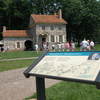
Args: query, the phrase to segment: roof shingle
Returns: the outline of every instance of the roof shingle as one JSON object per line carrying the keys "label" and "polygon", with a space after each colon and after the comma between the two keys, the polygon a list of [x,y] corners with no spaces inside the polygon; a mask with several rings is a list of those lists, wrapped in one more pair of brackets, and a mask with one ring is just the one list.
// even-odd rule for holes
{"label": "roof shingle", "polygon": [[27,31],[25,30],[6,30],[6,32],[3,32],[3,37],[29,37],[29,35]]}
{"label": "roof shingle", "polygon": [[54,24],[58,23],[56,24],[60,23],[64,24],[68,24],[63,18],[61,19],[57,16],[59,15],[37,15],[33,14],[31,15],[35,22],[36,23],[51,23],[49,24],[56,23]]}

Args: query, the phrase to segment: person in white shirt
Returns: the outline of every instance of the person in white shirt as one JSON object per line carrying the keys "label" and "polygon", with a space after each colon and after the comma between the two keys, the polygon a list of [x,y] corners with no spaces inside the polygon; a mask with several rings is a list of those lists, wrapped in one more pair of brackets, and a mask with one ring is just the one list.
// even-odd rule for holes
{"label": "person in white shirt", "polygon": [[81,51],[86,51],[88,46],[89,46],[88,40],[87,42],[85,39],[81,42]]}
{"label": "person in white shirt", "polygon": [[61,43],[58,43],[58,50],[61,51],[62,47]]}
{"label": "person in white shirt", "polygon": [[88,44],[87,46],[87,50],[90,51],[91,50],[90,45],[90,40],[87,40]]}
{"label": "person in white shirt", "polygon": [[35,44],[35,49],[38,54],[38,48],[39,50],[38,44]]}
{"label": "person in white shirt", "polygon": [[93,41],[90,41],[90,46],[91,50],[94,49],[95,44],[94,43]]}

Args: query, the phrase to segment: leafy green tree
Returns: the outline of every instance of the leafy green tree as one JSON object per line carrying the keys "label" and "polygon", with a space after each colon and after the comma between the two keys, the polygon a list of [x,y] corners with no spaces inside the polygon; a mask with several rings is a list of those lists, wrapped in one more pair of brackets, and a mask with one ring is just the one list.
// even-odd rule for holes
{"label": "leafy green tree", "polygon": [[74,38],[75,40],[75,37],[78,42],[79,42],[83,39],[85,38],[88,39],[96,39],[96,31],[98,26],[100,26],[100,4],[95,0],[62,0],[62,7],[64,14],[63,13],[64,18],[68,21],[68,39],[70,40]]}
{"label": "leafy green tree", "polygon": [[1,19],[0,20],[3,20],[2,25],[4,25],[8,27],[10,29],[22,29],[27,27],[28,26],[29,18],[30,14],[33,12],[32,3],[31,4],[30,0],[1,0],[0,3],[1,4],[0,9],[1,13],[0,11],[0,17]]}

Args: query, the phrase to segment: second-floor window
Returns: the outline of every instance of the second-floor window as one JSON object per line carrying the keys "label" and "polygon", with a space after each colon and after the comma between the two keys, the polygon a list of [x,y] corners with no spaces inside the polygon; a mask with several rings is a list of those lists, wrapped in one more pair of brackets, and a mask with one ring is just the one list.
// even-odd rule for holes
{"label": "second-floor window", "polygon": [[52,30],[54,30],[54,27],[52,26],[49,28]]}
{"label": "second-floor window", "polygon": [[57,28],[60,30],[62,30],[62,27],[60,26]]}
{"label": "second-floor window", "polygon": [[42,29],[43,30],[45,30],[45,26],[43,24]]}

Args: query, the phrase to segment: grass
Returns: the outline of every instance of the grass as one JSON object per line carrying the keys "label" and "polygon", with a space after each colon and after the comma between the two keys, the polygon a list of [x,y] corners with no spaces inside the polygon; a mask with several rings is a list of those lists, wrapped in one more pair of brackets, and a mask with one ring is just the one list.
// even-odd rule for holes
{"label": "grass", "polygon": [[[68,82],[62,82],[60,83],[59,83],[47,89],[46,90],[46,100],[100,100],[100,91],[99,89],[98,91],[94,85],[89,85],[80,83]],[[32,98],[36,98],[36,94],[34,94],[34,95],[25,99],[26,100],[28,100]]]}
{"label": "grass", "polygon": [[[1,53],[0,51],[0,59],[8,59],[17,58],[21,58],[34,57],[40,56],[43,52],[36,53],[35,51],[17,51],[15,52],[5,52]],[[100,51],[100,44],[98,44],[96,45],[94,50]],[[78,46],[76,49],[76,51],[79,51],[80,50]]]}
{"label": "grass", "polygon": [[[28,60],[23,60],[9,61],[0,61],[0,72],[6,71],[14,69],[22,68],[27,67],[31,64],[32,64],[32,62],[36,59],[32,60],[34,59],[29,60],[27,59]],[[41,52],[37,53],[34,51],[15,51],[17,52],[13,51],[15,52],[4,52],[0,53],[0,60],[4,59],[8,59],[21,58],[35,57],[39,56],[43,53]]]}
{"label": "grass", "polygon": [[0,59],[6,59],[19,58],[23,58],[32,57],[36,57],[42,54],[42,52],[37,53],[34,51],[15,51],[13,52],[1,52],[0,55]]}
{"label": "grass", "polygon": [[100,44],[98,44],[95,46],[95,50],[100,51]]}
{"label": "grass", "polygon": [[14,69],[22,68],[27,67],[32,64],[32,62],[36,59],[32,60],[34,59],[30,60],[25,60],[11,61],[4,61],[0,62],[0,72],[5,71],[11,70]]}

